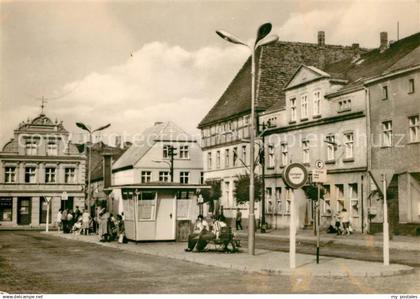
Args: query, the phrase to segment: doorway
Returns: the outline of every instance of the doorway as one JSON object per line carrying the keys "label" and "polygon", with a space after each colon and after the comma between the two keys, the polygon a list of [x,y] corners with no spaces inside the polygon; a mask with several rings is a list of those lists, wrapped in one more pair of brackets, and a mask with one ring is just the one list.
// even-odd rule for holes
{"label": "doorway", "polygon": [[18,225],[29,225],[31,222],[31,197],[22,197],[18,198],[18,217],[17,221]]}

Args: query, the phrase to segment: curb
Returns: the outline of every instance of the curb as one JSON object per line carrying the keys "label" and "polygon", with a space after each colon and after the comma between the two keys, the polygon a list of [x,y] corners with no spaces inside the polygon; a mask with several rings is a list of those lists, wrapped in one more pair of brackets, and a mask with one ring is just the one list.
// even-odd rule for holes
{"label": "curb", "polygon": [[[259,269],[255,267],[242,264],[219,262],[213,259],[214,260],[208,261],[193,257],[195,253],[188,253],[188,255],[177,255],[158,252],[151,252],[150,250],[139,247],[133,247],[137,244],[125,244],[121,245],[116,243],[104,243],[87,239],[79,238],[79,236],[55,234],[51,234],[50,236],[76,241],[84,242],[99,245],[105,247],[117,249],[124,251],[128,251],[132,253],[138,253],[151,256],[155,256],[172,259],[220,268],[231,269],[249,273],[257,273],[269,275],[299,275],[303,268],[291,269],[269,269],[265,268]],[[331,278],[336,277],[385,277],[409,274],[415,272],[415,268],[404,265],[393,264],[390,266],[399,267],[399,269],[386,269],[374,272],[368,272],[362,271],[350,273],[350,272],[331,271],[319,272],[313,269],[308,269],[305,271],[305,275],[311,274],[310,275],[318,277],[327,277]],[[268,250],[261,250],[261,252],[271,252]],[[378,264],[380,263],[366,262],[372,264]]]}

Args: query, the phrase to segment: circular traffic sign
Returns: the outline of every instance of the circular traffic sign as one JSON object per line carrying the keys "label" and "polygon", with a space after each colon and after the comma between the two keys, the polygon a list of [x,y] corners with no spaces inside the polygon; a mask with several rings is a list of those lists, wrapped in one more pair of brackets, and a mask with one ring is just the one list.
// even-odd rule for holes
{"label": "circular traffic sign", "polygon": [[321,160],[316,160],[315,163],[315,167],[318,169],[323,169],[325,165],[323,161]]}
{"label": "circular traffic sign", "polygon": [[303,164],[297,163],[292,163],[288,165],[284,168],[283,175],[283,179],[286,185],[291,188],[296,189],[301,187],[306,184],[306,182],[308,178],[308,173],[305,166]]}

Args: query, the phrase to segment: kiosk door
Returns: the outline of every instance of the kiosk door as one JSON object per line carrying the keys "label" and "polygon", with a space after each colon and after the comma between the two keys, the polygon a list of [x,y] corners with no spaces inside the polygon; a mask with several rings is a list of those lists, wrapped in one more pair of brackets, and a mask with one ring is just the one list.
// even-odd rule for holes
{"label": "kiosk door", "polygon": [[175,240],[176,209],[176,198],[162,197],[164,198],[159,198],[159,203],[157,211],[156,224],[156,240]]}

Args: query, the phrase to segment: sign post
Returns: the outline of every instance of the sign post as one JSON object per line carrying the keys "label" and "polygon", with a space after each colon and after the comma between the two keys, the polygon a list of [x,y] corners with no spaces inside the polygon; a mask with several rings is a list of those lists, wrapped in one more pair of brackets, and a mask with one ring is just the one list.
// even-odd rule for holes
{"label": "sign post", "polygon": [[325,168],[324,170],[325,163],[321,160],[317,160],[316,162],[315,160],[315,165],[316,169],[313,169],[312,174],[312,182],[317,183],[317,194],[315,222],[316,232],[317,237],[316,250],[316,261],[318,265],[319,263],[320,247],[320,209],[319,211],[320,205],[320,183],[325,183],[327,180],[327,172]]}
{"label": "sign post", "polygon": [[389,226],[388,219],[387,196],[387,190],[388,186],[392,179],[394,172],[392,169],[377,169],[371,170],[369,172],[377,188],[378,188],[382,195],[384,203],[383,210],[383,253],[384,265],[387,266],[389,265]]}
{"label": "sign post", "polygon": [[46,223],[46,232],[49,232],[49,219],[50,205],[51,197],[45,197],[46,202],[47,204],[47,208]]}
{"label": "sign post", "polygon": [[296,209],[294,193],[294,189],[297,189],[301,187],[306,183],[308,176],[305,166],[299,163],[291,163],[285,167],[283,174],[283,179],[285,184],[288,188],[287,195],[291,202],[290,207],[290,212],[289,235],[289,258],[290,268],[293,269],[296,267]]}
{"label": "sign post", "polygon": [[386,179],[385,175],[382,175],[383,186],[383,190],[385,190],[383,194],[384,203],[383,214],[383,239],[384,237],[383,243],[383,247],[384,265],[387,266],[389,265],[389,228],[388,217],[387,200],[387,196],[386,187],[387,189]]}

